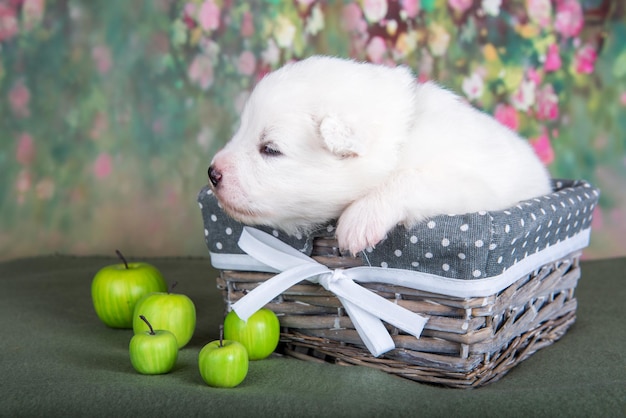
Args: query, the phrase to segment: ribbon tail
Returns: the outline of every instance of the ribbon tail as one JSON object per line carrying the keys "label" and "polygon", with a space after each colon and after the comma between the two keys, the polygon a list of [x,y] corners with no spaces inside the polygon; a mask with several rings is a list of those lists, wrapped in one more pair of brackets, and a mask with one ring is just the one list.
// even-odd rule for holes
{"label": "ribbon tail", "polygon": [[332,284],[332,291],[353,304],[367,310],[369,314],[386,322],[418,338],[429,318],[416,314],[386,299],[381,297],[362,287],[351,280],[342,280]]}
{"label": "ribbon tail", "polygon": [[367,348],[373,356],[377,357],[395,348],[395,344],[384,325],[378,318],[370,314],[366,311],[343,298],[338,297],[344,307],[360,337]]}
{"label": "ribbon tail", "polygon": [[307,263],[297,266],[281,273],[264,282],[238,301],[232,305],[232,308],[241,319],[245,321],[253,314],[279,295],[292,286],[308,278],[329,271],[326,267],[320,264]]}

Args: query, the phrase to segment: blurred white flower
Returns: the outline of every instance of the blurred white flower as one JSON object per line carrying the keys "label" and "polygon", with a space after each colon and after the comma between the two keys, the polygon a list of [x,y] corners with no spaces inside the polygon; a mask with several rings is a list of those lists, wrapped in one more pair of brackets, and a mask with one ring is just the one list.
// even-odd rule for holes
{"label": "blurred white flower", "polygon": [[283,48],[288,48],[292,46],[293,42],[296,32],[296,28],[288,17],[281,15],[276,19],[273,31],[273,36],[276,42],[278,47]]}
{"label": "blurred white flower", "polygon": [[486,14],[493,16],[498,16],[500,12],[500,8],[502,3],[502,0],[482,0],[482,8]]}
{"label": "blurred white flower", "polygon": [[306,25],[305,32],[312,35],[315,35],[324,29],[324,16],[320,6],[317,4],[312,8],[311,15],[307,21]]}
{"label": "blurred white flower", "polygon": [[535,96],[536,84],[531,80],[525,80],[520,83],[518,88],[511,98],[511,104],[518,110],[526,112],[535,102]]}
{"label": "blurred white flower", "polygon": [[482,78],[478,73],[474,72],[471,76],[463,78],[462,89],[463,91],[468,98],[468,99],[473,100],[479,99],[482,95],[484,90],[484,82]]}

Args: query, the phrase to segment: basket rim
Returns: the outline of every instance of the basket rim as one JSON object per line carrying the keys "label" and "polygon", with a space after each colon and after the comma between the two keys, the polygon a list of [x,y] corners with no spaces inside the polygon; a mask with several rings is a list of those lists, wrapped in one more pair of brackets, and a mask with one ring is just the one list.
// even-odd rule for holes
{"label": "basket rim", "polygon": [[[363,266],[353,267],[349,269],[355,281],[361,283],[373,283],[380,282],[382,278],[386,278],[398,285],[417,290],[463,298],[474,297],[485,297],[498,293],[522,277],[539,269],[549,262],[561,259],[573,253],[579,252],[588,245],[590,239],[591,227],[566,240],[530,255],[507,269],[500,275],[471,280],[445,277],[418,271],[370,266]],[[212,266],[220,270],[249,271],[272,273],[279,273],[279,271],[258,261],[251,256],[246,254],[241,255],[214,253],[210,253]],[[312,257],[311,263],[318,263]]]}

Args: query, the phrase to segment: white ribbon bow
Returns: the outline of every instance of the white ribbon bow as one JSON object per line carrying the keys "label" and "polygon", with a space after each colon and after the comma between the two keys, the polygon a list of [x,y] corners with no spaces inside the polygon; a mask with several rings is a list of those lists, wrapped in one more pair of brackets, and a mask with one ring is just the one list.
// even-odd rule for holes
{"label": "white ribbon bow", "polygon": [[[244,227],[238,243],[241,249],[257,260],[281,272],[263,283],[234,304],[232,308],[242,320],[246,320],[254,313],[287,289],[305,279],[319,284],[336,296],[342,304],[367,348],[376,357],[396,347],[382,320],[418,338],[427,322],[426,318],[401,307],[355,283],[369,267],[332,270],[265,232],[249,227]],[[392,279],[381,277],[379,282],[393,283]]]}

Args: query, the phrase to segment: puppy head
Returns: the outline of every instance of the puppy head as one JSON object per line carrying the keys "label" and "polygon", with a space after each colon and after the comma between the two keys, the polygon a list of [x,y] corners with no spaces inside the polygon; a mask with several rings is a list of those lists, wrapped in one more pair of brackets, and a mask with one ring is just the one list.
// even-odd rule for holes
{"label": "puppy head", "polygon": [[209,169],[211,185],[224,210],[232,217],[244,223],[269,225],[293,234],[309,231],[314,226],[339,216],[345,207],[381,182],[395,168],[398,147],[404,140],[410,123],[413,97],[413,77],[403,68],[389,68],[324,57],[314,57],[279,69],[262,79],[251,94],[242,113],[240,127],[223,149],[216,154]]}

